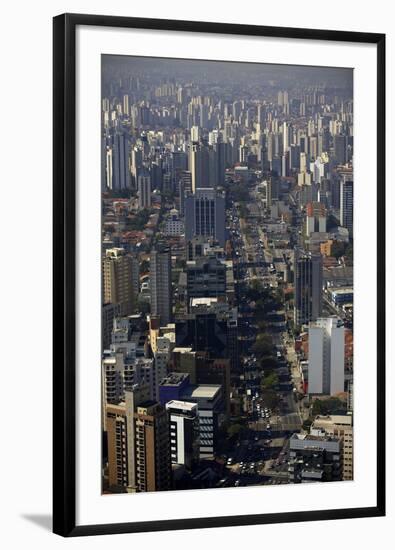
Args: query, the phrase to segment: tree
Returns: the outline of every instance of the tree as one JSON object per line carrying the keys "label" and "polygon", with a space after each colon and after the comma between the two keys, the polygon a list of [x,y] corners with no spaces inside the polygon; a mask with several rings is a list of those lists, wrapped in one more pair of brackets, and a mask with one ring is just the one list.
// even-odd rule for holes
{"label": "tree", "polygon": [[279,378],[277,374],[273,371],[269,371],[267,375],[266,373],[261,383],[261,386],[263,390],[271,390],[275,388],[279,383]]}
{"label": "tree", "polygon": [[240,209],[239,207],[240,213],[240,217],[244,219],[248,217],[248,209],[245,204],[246,203],[240,203]]}
{"label": "tree", "polygon": [[304,421],[302,426],[305,431],[309,431],[312,423],[312,419],[308,419]]}
{"label": "tree", "polygon": [[246,293],[247,299],[254,301],[256,301],[260,299],[262,295],[264,290],[263,286],[261,282],[257,280],[253,280]]}
{"label": "tree", "polygon": [[344,255],[345,250],[345,246],[343,242],[339,241],[335,241],[332,243],[331,250],[331,256],[335,257],[337,259]]}
{"label": "tree", "polygon": [[230,424],[227,430],[228,437],[231,438],[239,434],[241,430],[243,427],[241,424],[237,423],[233,424]]}
{"label": "tree", "polygon": [[144,229],[149,219],[149,211],[146,209],[144,209],[140,211],[129,221],[129,226],[131,230],[136,230],[140,231]]}
{"label": "tree", "polygon": [[353,244],[349,244],[346,248],[345,253],[346,259],[350,262],[352,263],[353,261]]}
{"label": "tree", "polygon": [[260,320],[258,323],[258,327],[261,332],[266,332],[268,328],[268,323],[264,320]]}
{"label": "tree", "polygon": [[249,199],[249,192],[247,187],[241,184],[237,183],[234,183],[229,186],[229,191],[232,196],[234,201],[237,202],[241,202],[245,201]]}
{"label": "tree", "polygon": [[270,390],[264,389],[263,390],[261,394],[263,401],[266,407],[273,410],[277,408],[280,400],[278,395],[274,390]]}
{"label": "tree", "polygon": [[254,345],[253,346],[253,350],[256,355],[260,357],[269,355],[273,348],[273,341],[271,335],[266,333],[262,333],[258,335],[258,336]]}
{"label": "tree", "polygon": [[261,359],[260,365],[262,369],[272,369],[277,367],[277,360],[275,357],[269,356],[270,357],[265,357]]}
{"label": "tree", "polygon": [[333,214],[329,214],[329,215],[327,218],[327,231],[329,232],[339,226],[339,221]]}
{"label": "tree", "polygon": [[313,403],[312,412],[312,416],[322,415],[326,415],[331,414],[337,411],[346,411],[346,402],[341,400],[337,397],[330,397],[326,399],[315,399]]}

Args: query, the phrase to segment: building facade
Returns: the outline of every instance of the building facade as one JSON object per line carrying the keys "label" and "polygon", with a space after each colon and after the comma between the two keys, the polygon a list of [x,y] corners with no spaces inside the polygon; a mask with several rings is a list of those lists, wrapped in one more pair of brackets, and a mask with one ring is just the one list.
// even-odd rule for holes
{"label": "building facade", "polygon": [[323,264],[321,254],[309,252],[296,248],[294,252],[294,268],[295,290],[294,320],[296,325],[303,325],[315,320],[321,315],[322,309]]}
{"label": "building facade", "polygon": [[211,237],[218,241],[221,246],[225,246],[225,198],[217,193],[214,189],[204,188],[199,188],[194,194],[188,195],[185,199],[185,221],[186,219],[185,233],[186,239],[190,240],[197,236]]}
{"label": "building facade", "polygon": [[311,426],[311,433],[316,433],[323,432],[323,434],[340,440],[342,444],[341,449],[342,480],[353,480],[353,417],[351,413],[346,415],[339,415],[317,416]]}
{"label": "building facade", "polygon": [[190,469],[196,464],[199,458],[199,426],[198,407],[196,403],[173,400],[166,403],[166,409],[169,415],[170,429],[170,442],[171,462],[174,464],[181,464]]}
{"label": "building facade", "polygon": [[160,324],[165,325],[171,322],[172,318],[172,291],[171,268],[171,253],[170,248],[160,248],[162,249],[152,250],[150,256],[150,277],[151,309],[151,314],[160,318]]}
{"label": "building facade", "polygon": [[120,315],[129,315],[134,311],[135,299],[133,278],[135,277],[134,258],[126,253],[124,249],[120,248],[107,249],[103,261],[103,304],[114,304],[119,306],[119,311]]}
{"label": "building facade", "polygon": [[308,394],[318,394],[333,395],[344,392],[344,384],[345,376],[344,365],[345,347],[344,324],[338,317],[330,317],[328,318],[319,318],[316,322],[309,324],[309,346],[308,387]]}

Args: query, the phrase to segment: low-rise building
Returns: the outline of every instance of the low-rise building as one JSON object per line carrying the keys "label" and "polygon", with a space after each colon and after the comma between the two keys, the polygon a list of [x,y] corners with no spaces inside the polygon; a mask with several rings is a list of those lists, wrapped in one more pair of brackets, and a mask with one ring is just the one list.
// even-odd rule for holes
{"label": "low-rise building", "polygon": [[353,480],[353,418],[351,413],[347,415],[337,415],[317,416],[314,420],[311,426],[310,433],[313,435],[325,435],[330,437],[339,439],[342,443],[341,450],[342,480]]}

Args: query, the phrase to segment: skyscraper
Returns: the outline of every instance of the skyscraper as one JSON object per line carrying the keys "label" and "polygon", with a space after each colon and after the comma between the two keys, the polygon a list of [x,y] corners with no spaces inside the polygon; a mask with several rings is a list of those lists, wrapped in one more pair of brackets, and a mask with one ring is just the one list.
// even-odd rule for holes
{"label": "skyscraper", "polygon": [[212,189],[198,189],[193,195],[189,195],[185,200],[185,213],[186,225],[185,232],[187,241],[196,236],[201,236],[211,237],[218,241],[221,246],[225,246],[225,201],[224,197],[218,194]]}
{"label": "skyscraper", "polygon": [[132,150],[131,155],[131,173],[133,185],[135,186],[137,185],[138,177],[143,165],[143,154],[141,149],[136,147],[135,146]]}
{"label": "skyscraper", "polygon": [[172,321],[172,291],[171,268],[171,253],[170,248],[166,247],[152,250],[150,256],[150,281],[151,303],[151,314],[160,317],[160,321],[161,325],[165,325]]}
{"label": "skyscraper", "polygon": [[124,132],[117,132],[114,136],[114,140],[112,152],[112,189],[117,191],[130,188],[130,178],[129,159],[130,147],[129,138]]}
{"label": "skyscraper", "polygon": [[310,236],[314,232],[326,232],[326,209],[324,204],[320,202],[309,202],[306,206],[306,236]]}
{"label": "skyscraper", "polygon": [[193,143],[190,149],[189,158],[189,171],[191,172],[192,180],[192,191],[195,192],[199,188],[207,186],[208,172],[208,156],[206,160],[205,152],[198,143]]}
{"label": "skyscraper", "polygon": [[171,472],[170,449],[169,426],[168,414],[164,407],[158,403],[153,401],[147,401],[139,404],[136,409],[134,416],[136,435],[135,443],[136,453],[136,483],[138,492],[169,490],[171,487]]}
{"label": "skyscraper", "polygon": [[295,247],[294,257],[295,293],[294,316],[295,324],[301,325],[317,319],[321,315],[322,309],[322,290],[323,268],[322,258],[321,254],[317,254],[303,250]]}
{"label": "skyscraper", "polygon": [[350,238],[353,238],[353,181],[346,179],[342,179],[340,186],[340,225],[348,229]]}
{"label": "skyscraper", "polygon": [[218,183],[223,183],[224,177],[222,173],[224,170],[224,161],[223,150],[220,154],[218,147],[210,146],[199,143],[193,143],[190,148],[189,159],[189,171],[191,172],[192,184],[192,191],[195,192],[199,189],[204,188],[216,188]]}
{"label": "skyscraper", "polygon": [[139,208],[143,209],[146,208],[150,208],[151,204],[151,180],[149,174],[140,174],[138,177],[138,196]]}
{"label": "skyscraper", "polygon": [[180,464],[184,465],[189,469],[199,460],[199,426],[198,407],[196,403],[175,400],[171,400],[166,405],[166,409],[170,416],[170,440],[171,462],[175,464]]}
{"label": "skyscraper", "polygon": [[171,471],[168,415],[165,409],[158,403],[149,400],[149,389],[143,385],[135,385],[132,390],[126,392],[125,400],[117,404],[106,404],[106,418],[108,445],[108,475],[110,488],[120,491],[137,492],[168,490],[171,486]]}
{"label": "skyscraper", "polygon": [[126,401],[115,404],[106,402],[105,407],[107,434],[108,458],[108,481],[110,489],[115,489],[119,491],[126,491],[135,492],[137,488],[136,475],[135,429],[134,414],[135,408],[139,402],[146,401],[149,397],[149,390],[148,386],[140,385],[142,386],[135,385],[132,391],[127,392]]}
{"label": "skyscraper", "polygon": [[347,149],[346,151],[347,143],[347,137],[344,135],[339,134],[334,136],[334,154],[335,160],[337,163],[342,165],[346,163],[347,159]]}
{"label": "skyscraper", "polygon": [[119,305],[120,315],[129,315],[133,312],[135,299],[134,290],[133,274],[135,273],[133,262],[137,261],[133,257],[127,254],[124,249],[120,248],[107,249],[103,262],[103,304],[109,303]]}
{"label": "skyscraper", "polygon": [[336,317],[331,317],[327,318],[319,318],[316,322],[309,324],[309,355],[308,378],[308,390],[309,394],[318,394],[333,395],[337,393],[344,392],[344,355],[345,351],[344,330],[344,325],[342,321]]}

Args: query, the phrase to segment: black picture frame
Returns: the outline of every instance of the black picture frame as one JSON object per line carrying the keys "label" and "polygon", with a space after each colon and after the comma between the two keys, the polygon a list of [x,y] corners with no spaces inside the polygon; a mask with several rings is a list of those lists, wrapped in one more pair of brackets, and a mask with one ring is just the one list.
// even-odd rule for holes
{"label": "black picture frame", "polygon": [[[53,265],[53,502],[53,532],[63,536],[75,536],[231,526],[381,516],[385,515],[385,215],[385,34],[367,33],[198,22],[77,14],[64,14],[53,18]],[[76,301],[75,283],[76,271],[76,189],[75,184],[76,160],[76,30],[78,25],[210,33],[377,44],[377,240],[377,426],[377,505],[372,507],[264,514],[242,515],[95,525],[76,526],[76,365],[75,361]]]}

